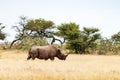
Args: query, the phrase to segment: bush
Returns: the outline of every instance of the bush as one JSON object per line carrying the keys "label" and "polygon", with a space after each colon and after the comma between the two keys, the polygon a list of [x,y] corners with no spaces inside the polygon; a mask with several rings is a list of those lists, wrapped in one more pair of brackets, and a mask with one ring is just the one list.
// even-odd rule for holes
{"label": "bush", "polygon": [[18,45],[18,49],[26,50],[30,48],[31,46],[36,45],[43,45],[47,44],[45,38],[34,38],[28,37],[26,38],[22,41],[23,42]]}
{"label": "bush", "polygon": [[85,46],[81,41],[81,39],[74,39],[76,40],[71,40],[67,42],[66,48],[77,54],[81,53],[79,54],[81,54],[85,52],[85,50],[84,46]]}

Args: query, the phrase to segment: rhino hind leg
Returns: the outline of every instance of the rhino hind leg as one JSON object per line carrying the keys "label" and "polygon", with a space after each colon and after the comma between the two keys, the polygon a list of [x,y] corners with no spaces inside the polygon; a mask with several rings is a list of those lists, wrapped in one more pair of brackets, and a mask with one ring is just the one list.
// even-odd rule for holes
{"label": "rhino hind leg", "polygon": [[31,54],[32,61],[33,60],[37,57],[33,54]]}
{"label": "rhino hind leg", "polygon": [[32,57],[29,55],[27,59],[28,60]]}

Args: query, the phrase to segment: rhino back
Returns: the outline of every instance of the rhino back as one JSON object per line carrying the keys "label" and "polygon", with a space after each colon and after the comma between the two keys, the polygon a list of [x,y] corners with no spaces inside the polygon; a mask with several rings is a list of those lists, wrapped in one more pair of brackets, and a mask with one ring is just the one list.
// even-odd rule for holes
{"label": "rhino back", "polygon": [[49,57],[56,56],[57,52],[57,48],[54,47],[49,45],[47,46],[33,46],[31,49],[31,51],[36,53],[38,49],[39,57],[44,58]]}

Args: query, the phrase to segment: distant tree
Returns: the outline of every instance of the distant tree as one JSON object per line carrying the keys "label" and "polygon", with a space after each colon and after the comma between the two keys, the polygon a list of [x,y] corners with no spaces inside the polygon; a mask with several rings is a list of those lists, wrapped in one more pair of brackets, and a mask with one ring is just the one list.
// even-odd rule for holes
{"label": "distant tree", "polygon": [[98,31],[99,33],[99,29],[91,27],[92,28],[87,27],[89,28],[85,27],[84,26],[81,36],[83,39],[83,43],[85,44],[86,50],[91,49],[93,50],[96,46],[97,45],[96,41],[101,38],[100,32],[99,34]]}
{"label": "distant tree", "polygon": [[119,50],[120,52],[120,32],[117,33],[112,35],[111,37],[114,47],[113,48],[113,52],[118,53]]}
{"label": "distant tree", "polygon": [[62,44],[60,39],[56,39],[55,37],[55,33],[51,30],[55,28],[54,24],[55,23],[49,20],[45,20],[40,18],[41,19],[29,20],[25,27],[25,30],[29,31],[31,34],[28,36],[35,37],[45,38],[43,37],[48,38],[52,38],[51,44],[53,44],[56,40],[60,42]]}
{"label": "distant tree", "polygon": [[42,38],[48,36],[49,30],[50,29],[54,27],[53,25],[55,24],[51,21],[49,21],[39,18],[41,19],[37,19],[33,20],[34,19],[28,20],[28,21],[25,27],[25,30],[31,31],[29,32],[31,33],[30,36],[37,37],[41,37]]}
{"label": "distant tree", "polygon": [[67,48],[75,52],[76,53],[81,53],[90,52],[88,51],[95,48],[97,44],[96,42],[99,38],[100,40],[100,34],[98,33],[99,31],[99,29],[95,28],[88,28],[84,27],[82,32],[81,30],[80,32],[79,27],[80,26],[74,23],[68,23],[64,24],[61,24],[61,25],[57,27],[58,31],[56,34],[59,36],[63,37],[64,38],[64,42],[66,41]]}
{"label": "distant tree", "polygon": [[[51,30],[55,28],[54,23],[52,21],[39,18],[40,19],[27,19],[26,17],[22,16],[20,18],[20,22],[15,26],[13,26],[14,28],[17,32],[15,39],[15,40],[11,43],[10,48],[12,47],[14,43],[19,41],[19,43],[25,42],[24,41],[28,36],[34,39],[34,38],[41,38],[43,40],[47,40],[42,38],[52,38],[52,40],[51,44],[52,44],[56,41],[54,40],[62,41],[58,39],[57,39],[54,37],[55,35],[53,31]],[[41,39],[37,39],[39,40]]]}
{"label": "distant tree", "polygon": [[76,53],[80,50],[79,46],[79,42],[80,43],[78,39],[79,39],[80,35],[79,25],[78,25],[75,23],[69,22],[71,23],[64,23],[60,25],[57,27],[58,31],[57,31],[56,35],[60,37],[63,37],[63,44],[65,42],[67,46],[66,48],[70,49],[71,50],[76,52]]}
{"label": "distant tree", "polygon": [[0,39],[3,40],[4,40],[6,36],[4,32],[2,30],[6,27],[1,25],[3,24],[1,22],[0,25]]}
{"label": "distant tree", "polygon": [[82,54],[88,52],[90,52],[90,50],[94,50],[95,49],[97,44],[96,42],[99,38],[100,40],[100,34],[98,33],[99,29],[95,28],[90,28],[84,27],[82,32],[81,30],[80,33],[79,37],[73,40],[70,40],[66,43],[68,43],[68,47],[75,51],[77,53],[81,53]]}
{"label": "distant tree", "polygon": [[111,38],[115,43],[120,43],[120,32],[117,33],[112,35]]}
{"label": "distant tree", "polygon": [[64,23],[62,24],[57,27],[58,31],[57,30],[56,35],[64,38],[63,44],[66,40],[73,40],[79,37],[80,34],[79,25],[78,25],[74,23]]}

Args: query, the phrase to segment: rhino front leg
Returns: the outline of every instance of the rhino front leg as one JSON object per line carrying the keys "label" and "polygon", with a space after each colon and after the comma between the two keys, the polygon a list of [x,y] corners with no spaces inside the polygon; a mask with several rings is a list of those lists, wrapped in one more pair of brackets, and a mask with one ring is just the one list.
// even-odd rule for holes
{"label": "rhino front leg", "polygon": [[54,57],[49,58],[53,61],[54,59]]}
{"label": "rhino front leg", "polygon": [[45,60],[48,60],[48,58],[45,58]]}

